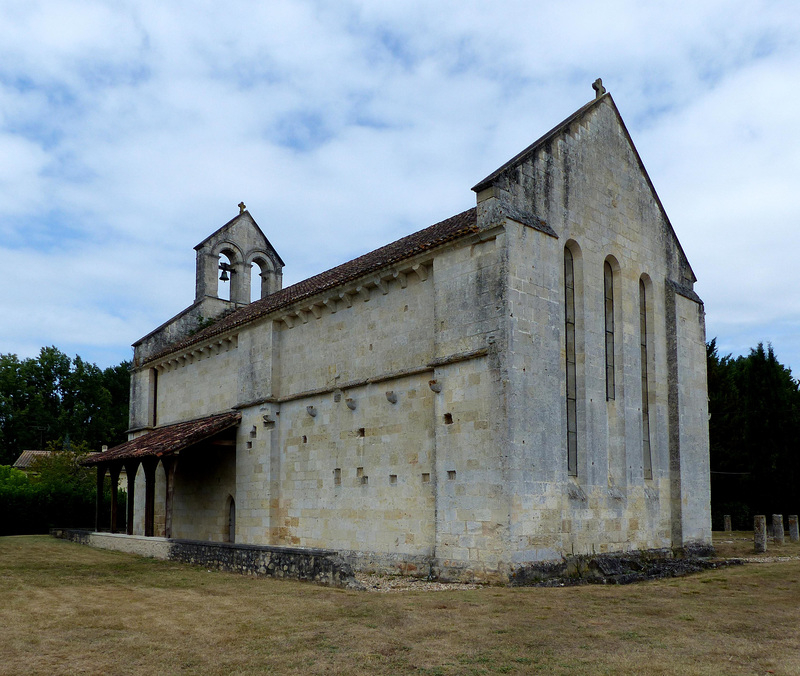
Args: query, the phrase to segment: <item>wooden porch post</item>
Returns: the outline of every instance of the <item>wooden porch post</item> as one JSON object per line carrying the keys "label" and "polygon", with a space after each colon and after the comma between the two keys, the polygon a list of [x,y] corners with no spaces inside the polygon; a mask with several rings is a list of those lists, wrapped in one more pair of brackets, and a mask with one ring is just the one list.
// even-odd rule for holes
{"label": "wooden porch post", "polygon": [[118,494],[118,489],[119,477],[121,469],[121,464],[115,463],[110,466],[111,490],[111,507],[110,530],[111,533],[116,533],[117,531]]}
{"label": "wooden porch post", "polygon": [[154,457],[148,457],[142,460],[142,465],[144,470],[146,487],[145,492],[145,514],[144,535],[151,538],[154,534],[154,512],[155,490],[155,472],[158,462],[158,458]]}
{"label": "wooden porch post", "polygon": [[95,531],[100,532],[103,496],[103,486],[106,469],[106,465],[101,463],[97,465],[96,494],[95,525]]}
{"label": "wooden porch post", "polygon": [[138,460],[132,460],[124,463],[126,471],[127,483],[127,510],[126,533],[133,536],[134,518],[134,502],[135,480],[139,464]]}
{"label": "wooden porch post", "polygon": [[178,459],[175,455],[163,456],[161,460],[164,469],[166,482],[165,511],[165,538],[172,538],[172,520],[174,493],[174,480],[176,467]]}

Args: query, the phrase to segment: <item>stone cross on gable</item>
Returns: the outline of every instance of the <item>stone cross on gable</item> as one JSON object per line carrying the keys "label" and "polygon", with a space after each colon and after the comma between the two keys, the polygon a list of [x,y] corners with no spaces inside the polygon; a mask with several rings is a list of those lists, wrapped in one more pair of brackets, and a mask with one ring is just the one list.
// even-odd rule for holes
{"label": "stone cross on gable", "polygon": [[596,98],[600,98],[606,91],[605,87],[603,86],[601,78],[597,78],[593,84],[592,83],[592,87],[596,92]]}
{"label": "stone cross on gable", "polygon": [[240,211],[239,213],[242,214],[246,210],[246,206],[244,202],[240,202],[237,206],[239,207]]}

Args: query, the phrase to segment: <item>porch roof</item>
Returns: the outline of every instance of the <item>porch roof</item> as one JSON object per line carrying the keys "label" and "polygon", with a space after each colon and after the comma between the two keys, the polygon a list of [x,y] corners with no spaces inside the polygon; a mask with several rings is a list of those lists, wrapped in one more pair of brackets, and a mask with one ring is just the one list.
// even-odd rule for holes
{"label": "porch roof", "polygon": [[81,461],[82,465],[89,466],[103,463],[145,458],[154,456],[159,457],[180,451],[209,438],[231,427],[238,425],[241,420],[241,412],[233,411],[161,427],[112,448],[107,451],[88,457]]}

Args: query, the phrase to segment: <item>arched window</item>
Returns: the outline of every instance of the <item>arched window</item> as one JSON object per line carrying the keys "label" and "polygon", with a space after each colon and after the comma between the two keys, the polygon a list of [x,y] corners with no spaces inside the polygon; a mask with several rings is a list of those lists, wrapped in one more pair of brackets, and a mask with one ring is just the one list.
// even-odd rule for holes
{"label": "arched window", "polygon": [[648,355],[647,322],[647,310],[646,287],[643,279],[640,279],[639,287],[640,303],[640,336],[641,370],[642,410],[643,470],[645,479],[652,479],[652,463],[650,439],[649,400]]}
{"label": "arched window", "polygon": [[604,287],[605,337],[605,364],[606,386],[606,396],[607,400],[615,400],[615,362],[614,358],[615,348],[613,270],[607,259],[604,264]]}
{"label": "arched window", "polygon": [[576,370],[575,293],[575,280],[573,255],[569,248],[564,248],[564,255],[565,327],[566,383],[567,461],[569,475],[577,476],[577,393]]}

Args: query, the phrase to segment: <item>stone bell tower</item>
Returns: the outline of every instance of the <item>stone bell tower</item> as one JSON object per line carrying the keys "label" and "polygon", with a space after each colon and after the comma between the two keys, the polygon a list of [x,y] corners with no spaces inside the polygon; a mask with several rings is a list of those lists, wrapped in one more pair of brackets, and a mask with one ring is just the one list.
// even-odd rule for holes
{"label": "stone bell tower", "polygon": [[[240,213],[196,246],[196,304],[212,298],[219,300],[219,280],[230,280],[230,304],[237,306],[251,303],[251,265],[257,265],[260,271],[261,286],[258,298],[263,298],[281,289],[284,263],[243,204],[239,203]],[[220,255],[225,255],[230,262],[220,262]]]}

